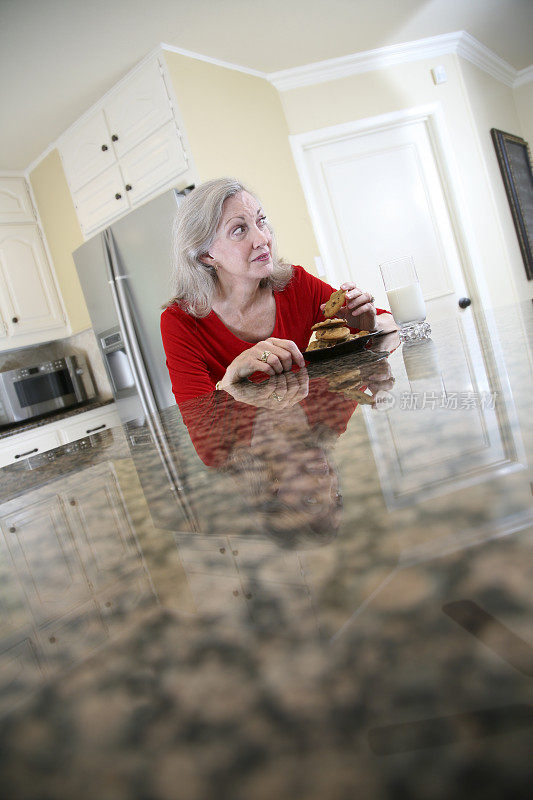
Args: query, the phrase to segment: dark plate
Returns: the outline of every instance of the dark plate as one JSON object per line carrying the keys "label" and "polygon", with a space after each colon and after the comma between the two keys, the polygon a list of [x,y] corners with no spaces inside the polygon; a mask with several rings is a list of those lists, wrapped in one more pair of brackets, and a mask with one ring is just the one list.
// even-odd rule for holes
{"label": "dark plate", "polygon": [[376,337],[384,335],[384,331],[378,331],[364,336],[359,337],[342,342],[332,347],[313,350],[304,352],[303,355],[305,359],[311,362],[319,361],[346,354],[352,353],[364,349],[366,345]]}

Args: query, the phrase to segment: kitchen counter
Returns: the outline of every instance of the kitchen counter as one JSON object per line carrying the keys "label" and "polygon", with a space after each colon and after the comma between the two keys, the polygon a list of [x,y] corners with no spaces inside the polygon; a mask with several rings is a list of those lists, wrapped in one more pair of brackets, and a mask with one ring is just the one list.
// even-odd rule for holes
{"label": "kitchen counter", "polygon": [[0,440],[4,439],[10,436],[28,431],[55,422],[65,419],[114,403],[114,398],[108,399],[96,399],[88,401],[76,406],[28,420],[18,422],[4,427],[0,427]]}
{"label": "kitchen counter", "polygon": [[6,798],[145,800],[228,798],[232,800],[382,798],[526,798],[532,782],[533,716],[533,478],[530,465],[533,433],[533,310],[525,305],[475,316],[471,309],[457,319],[433,324],[432,340],[401,346],[394,334],[375,341],[373,354],[359,353],[310,365],[306,373],[282,377],[264,386],[241,386],[235,399],[223,391],[192,402],[180,413],[172,407],[150,426],[128,426],[94,437],[94,447],[80,455],[58,448],[50,464],[2,469],[0,564],[0,784]]}

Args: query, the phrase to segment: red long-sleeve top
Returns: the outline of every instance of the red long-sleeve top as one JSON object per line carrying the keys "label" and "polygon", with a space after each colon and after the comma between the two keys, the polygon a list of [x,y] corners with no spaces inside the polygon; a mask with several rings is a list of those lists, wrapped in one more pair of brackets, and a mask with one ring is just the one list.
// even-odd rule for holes
{"label": "red long-sleeve top", "polygon": [[[161,316],[161,331],[173,392],[179,406],[187,400],[211,393],[218,381],[222,379],[229,364],[252,344],[239,338],[229,330],[213,310],[204,318],[197,318],[187,313],[178,306],[174,305],[165,309]],[[274,293],[276,305],[276,320],[271,336],[294,341],[302,353],[305,349],[310,339],[312,325],[324,318],[319,306],[328,300],[334,289],[328,284],[308,273],[300,266],[294,266],[294,272],[290,281],[283,290]],[[386,312],[378,308],[378,314]]]}

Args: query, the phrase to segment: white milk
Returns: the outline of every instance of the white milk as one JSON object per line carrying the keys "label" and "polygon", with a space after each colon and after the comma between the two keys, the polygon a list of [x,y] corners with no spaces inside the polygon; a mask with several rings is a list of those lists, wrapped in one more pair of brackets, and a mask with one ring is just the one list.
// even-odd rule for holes
{"label": "white milk", "polygon": [[426,316],[426,309],[420,285],[419,282],[393,289],[386,292],[394,320],[400,325],[411,322],[420,322],[424,320]]}

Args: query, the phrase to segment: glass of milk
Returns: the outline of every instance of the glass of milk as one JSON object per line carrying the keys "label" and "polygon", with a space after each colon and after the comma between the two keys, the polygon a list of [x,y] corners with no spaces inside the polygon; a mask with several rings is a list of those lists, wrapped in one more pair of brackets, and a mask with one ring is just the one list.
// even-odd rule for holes
{"label": "glass of milk", "polygon": [[380,269],[392,315],[399,327],[399,333],[401,341],[414,341],[426,338],[431,334],[431,328],[426,321],[426,307],[412,256],[406,256],[380,264]]}

